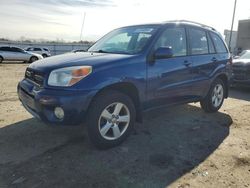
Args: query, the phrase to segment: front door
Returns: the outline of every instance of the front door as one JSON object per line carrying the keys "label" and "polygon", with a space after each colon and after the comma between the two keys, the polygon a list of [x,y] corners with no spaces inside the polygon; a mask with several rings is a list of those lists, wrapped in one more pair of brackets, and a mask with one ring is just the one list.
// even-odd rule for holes
{"label": "front door", "polygon": [[173,57],[169,58],[161,59],[154,59],[153,63],[148,64],[148,84],[147,88],[148,94],[148,99],[150,107],[152,107],[155,105],[162,105],[170,103],[177,103],[183,100],[186,100],[192,97],[192,81],[193,77],[192,72],[192,63],[191,59],[187,54],[187,50],[186,31],[184,27],[178,27],[169,27],[163,32],[154,46],[153,51],[154,51],[160,47],[171,47],[173,52]]}

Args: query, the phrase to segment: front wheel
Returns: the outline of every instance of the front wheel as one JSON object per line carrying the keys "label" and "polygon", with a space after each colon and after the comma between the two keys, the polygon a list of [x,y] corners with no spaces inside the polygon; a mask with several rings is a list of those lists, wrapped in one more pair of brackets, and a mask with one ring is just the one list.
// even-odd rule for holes
{"label": "front wheel", "polygon": [[34,62],[38,60],[38,58],[34,56],[31,57],[29,62],[31,63]]}
{"label": "front wheel", "polygon": [[4,62],[3,61],[3,58],[1,56],[0,58],[0,63]]}
{"label": "front wheel", "polygon": [[206,97],[200,102],[202,109],[206,112],[217,112],[221,107],[223,103],[225,95],[225,86],[224,82],[220,79],[216,79],[212,84],[210,89]]}
{"label": "front wheel", "polygon": [[90,107],[89,114],[87,122],[89,137],[93,144],[100,149],[104,149],[116,146],[118,145],[128,137],[133,127],[135,120],[135,108],[133,103],[131,99],[126,95],[117,91],[109,90],[105,92],[98,95],[94,100]]}

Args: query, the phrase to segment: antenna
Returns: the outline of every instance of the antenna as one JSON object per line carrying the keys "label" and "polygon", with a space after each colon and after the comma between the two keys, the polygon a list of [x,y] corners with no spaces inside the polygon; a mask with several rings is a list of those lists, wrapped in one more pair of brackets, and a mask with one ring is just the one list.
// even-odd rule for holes
{"label": "antenna", "polygon": [[82,39],[82,35],[84,27],[85,22],[86,12],[84,12],[83,20],[80,34],[80,42]]}

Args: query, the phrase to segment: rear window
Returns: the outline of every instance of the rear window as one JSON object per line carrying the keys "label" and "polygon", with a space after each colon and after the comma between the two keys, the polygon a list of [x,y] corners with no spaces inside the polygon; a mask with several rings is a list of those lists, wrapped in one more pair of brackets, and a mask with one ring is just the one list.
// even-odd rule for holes
{"label": "rear window", "polygon": [[226,47],[225,46],[224,42],[222,40],[217,34],[211,33],[210,33],[216,49],[217,53],[226,53],[228,52]]}

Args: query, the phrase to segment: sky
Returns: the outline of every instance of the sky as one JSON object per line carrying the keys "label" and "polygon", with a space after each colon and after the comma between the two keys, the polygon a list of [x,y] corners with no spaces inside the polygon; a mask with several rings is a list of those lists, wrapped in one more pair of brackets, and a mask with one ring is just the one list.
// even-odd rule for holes
{"label": "sky", "polygon": [[[223,34],[224,29],[230,29],[232,20],[232,16],[234,4],[234,0],[38,0],[0,0],[0,37],[12,39],[18,39],[21,37],[32,39],[63,40],[68,41],[80,41],[81,30],[85,12],[86,16],[82,33],[82,40],[96,40],[111,30],[119,27],[136,24],[163,22],[169,20],[180,20],[180,19],[196,21],[213,27]],[[238,0],[235,19],[234,30],[237,30],[238,20],[245,19],[250,19],[250,0]]]}

